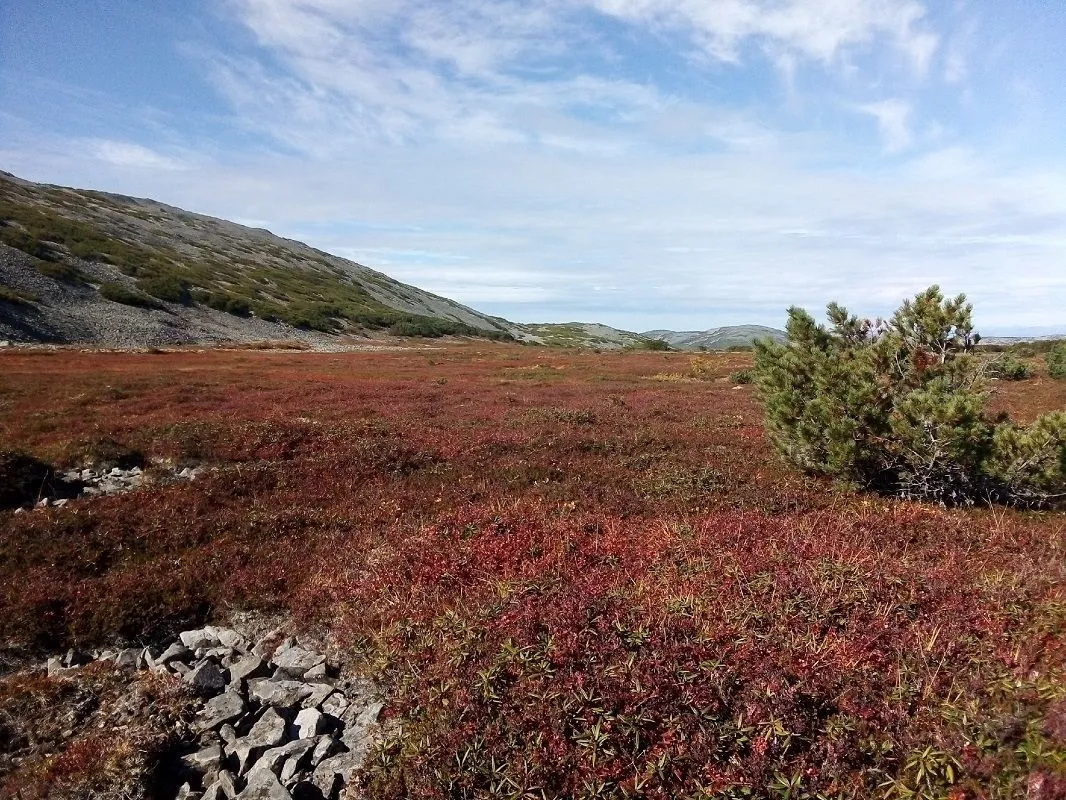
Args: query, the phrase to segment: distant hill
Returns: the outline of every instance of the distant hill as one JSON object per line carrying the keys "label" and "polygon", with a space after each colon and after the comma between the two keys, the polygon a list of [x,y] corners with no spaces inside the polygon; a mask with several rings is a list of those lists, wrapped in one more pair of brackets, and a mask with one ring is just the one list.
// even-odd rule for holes
{"label": "distant hill", "polygon": [[629,347],[638,347],[646,341],[646,337],[627,331],[596,323],[569,322],[571,323],[545,323],[523,324],[519,326],[529,339],[545,345],[567,347],[582,347],[604,349],[621,349]]}
{"label": "distant hill", "polygon": [[0,171],[0,339],[93,343],[120,346],[275,338],[306,338],[313,333],[326,334],[465,335],[507,339],[529,337],[520,327],[401,282],[365,266],[268,232],[193,213],[148,199],[32,183]]}
{"label": "distant hill", "polygon": [[715,328],[704,331],[688,331],[654,330],[645,332],[639,335],[648,339],[657,339],[666,341],[672,348],[690,350],[725,350],[731,347],[750,346],[755,340],[768,337],[776,341],[785,341],[785,332],[774,328],[757,325],[740,325]]}

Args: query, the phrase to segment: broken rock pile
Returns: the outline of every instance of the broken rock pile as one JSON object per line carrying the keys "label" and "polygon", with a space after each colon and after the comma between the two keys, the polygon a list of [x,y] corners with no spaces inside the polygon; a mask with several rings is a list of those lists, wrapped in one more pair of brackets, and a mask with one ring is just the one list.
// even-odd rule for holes
{"label": "broken rock pile", "polygon": [[[179,760],[176,798],[183,800],[336,800],[361,766],[375,740],[382,703],[376,687],[370,681],[338,677],[322,655],[289,638],[272,648],[268,639],[253,645],[233,629],[210,626],[185,632],[165,650],[142,648],[94,652],[95,660],[112,660],[118,666],[178,676],[206,701],[193,726],[199,737]],[[68,674],[93,659],[71,652],[64,658],[51,658],[47,665],[49,675]]]}

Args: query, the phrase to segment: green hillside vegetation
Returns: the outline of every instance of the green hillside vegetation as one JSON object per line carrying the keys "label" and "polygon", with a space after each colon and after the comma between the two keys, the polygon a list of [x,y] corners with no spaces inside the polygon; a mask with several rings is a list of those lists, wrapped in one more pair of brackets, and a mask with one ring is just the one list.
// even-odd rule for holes
{"label": "green hillside vegetation", "polygon": [[546,346],[580,348],[600,348],[609,349],[638,346],[645,342],[645,338],[637,334],[592,323],[570,322],[566,323],[530,323],[521,325],[522,329],[534,336]]}
{"label": "green hillside vegetation", "polygon": [[227,248],[181,244],[181,253],[176,243],[129,241],[110,230],[104,231],[84,218],[88,205],[103,206],[128,217],[152,218],[151,213],[115,203],[108,195],[95,192],[73,192],[51,188],[42,190],[49,205],[42,204],[15,184],[3,181],[0,186],[0,241],[33,257],[41,274],[70,283],[86,283],[85,275],[71,261],[78,259],[109,264],[136,280],[137,292],[124,288],[121,300],[117,283],[101,290],[102,296],[132,305],[157,307],[156,300],[187,305],[196,303],[239,316],[251,315],[305,329],[336,333],[363,329],[386,330],[398,336],[425,336],[462,335],[504,340],[513,338],[504,330],[487,330],[454,320],[398,311],[377,300],[342,268],[330,262],[326,254],[293,264],[293,254],[277,246]]}

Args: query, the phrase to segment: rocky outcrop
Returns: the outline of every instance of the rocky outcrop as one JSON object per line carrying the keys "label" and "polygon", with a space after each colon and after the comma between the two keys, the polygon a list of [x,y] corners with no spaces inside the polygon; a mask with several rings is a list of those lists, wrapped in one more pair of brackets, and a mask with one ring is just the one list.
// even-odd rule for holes
{"label": "rocky outcrop", "polygon": [[74,650],[48,660],[45,667],[49,676],[75,677],[80,669],[95,661],[109,661],[128,670],[147,670],[182,681],[203,703],[191,728],[196,736],[181,750],[172,795],[181,800],[288,800],[308,798],[336,800],[353,779],[376,740],[383,703],[380,691],[370,680],[342,678],[324,655],[290,637],[273,646],[270,638],[253,643],[234,629],[210,626],[184,632],[164,648],[129,648],[82,653]]}

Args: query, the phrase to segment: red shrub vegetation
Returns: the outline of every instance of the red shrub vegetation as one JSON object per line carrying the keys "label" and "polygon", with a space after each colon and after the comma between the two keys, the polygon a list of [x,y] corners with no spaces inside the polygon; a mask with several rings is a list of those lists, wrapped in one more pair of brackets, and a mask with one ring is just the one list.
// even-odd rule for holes
{"label": "red shrub vegetation", "polygon": [[[0,517],[0,638],[21,649],[126,637],[148,637],[236,607],[286,607],[307,622],[325,623],[394,689],[389,713],[404,720],[403,736],[380,750],[366,783],[377,797],[724,797],[1022,797],[1028,785],[1059,786],[1066,766],[1060,716],[1066,692],[1066,533],[1062,515],[942,509],[864,497],[792,474],[776,463],[763,439],[758,406],[726,376],[750,362],[744,354],[706,356],[699,381],[655,380],[687,370],[691,358],[677,354],[581,354],[514,347],[455,346],[450,349],[344,355],[228,353],[1,355],[0,421],[7,445],[65,465],[82,459],[86,443],[108,438],[135,452],[214,467],[192,483],[157,484],[128,495],[72,502],[67,508]],[[1043,387],[1042,403],[1066,404],[1066,388]],[[1030,402],[1011,385],[998,400],[1012,408]]]}

